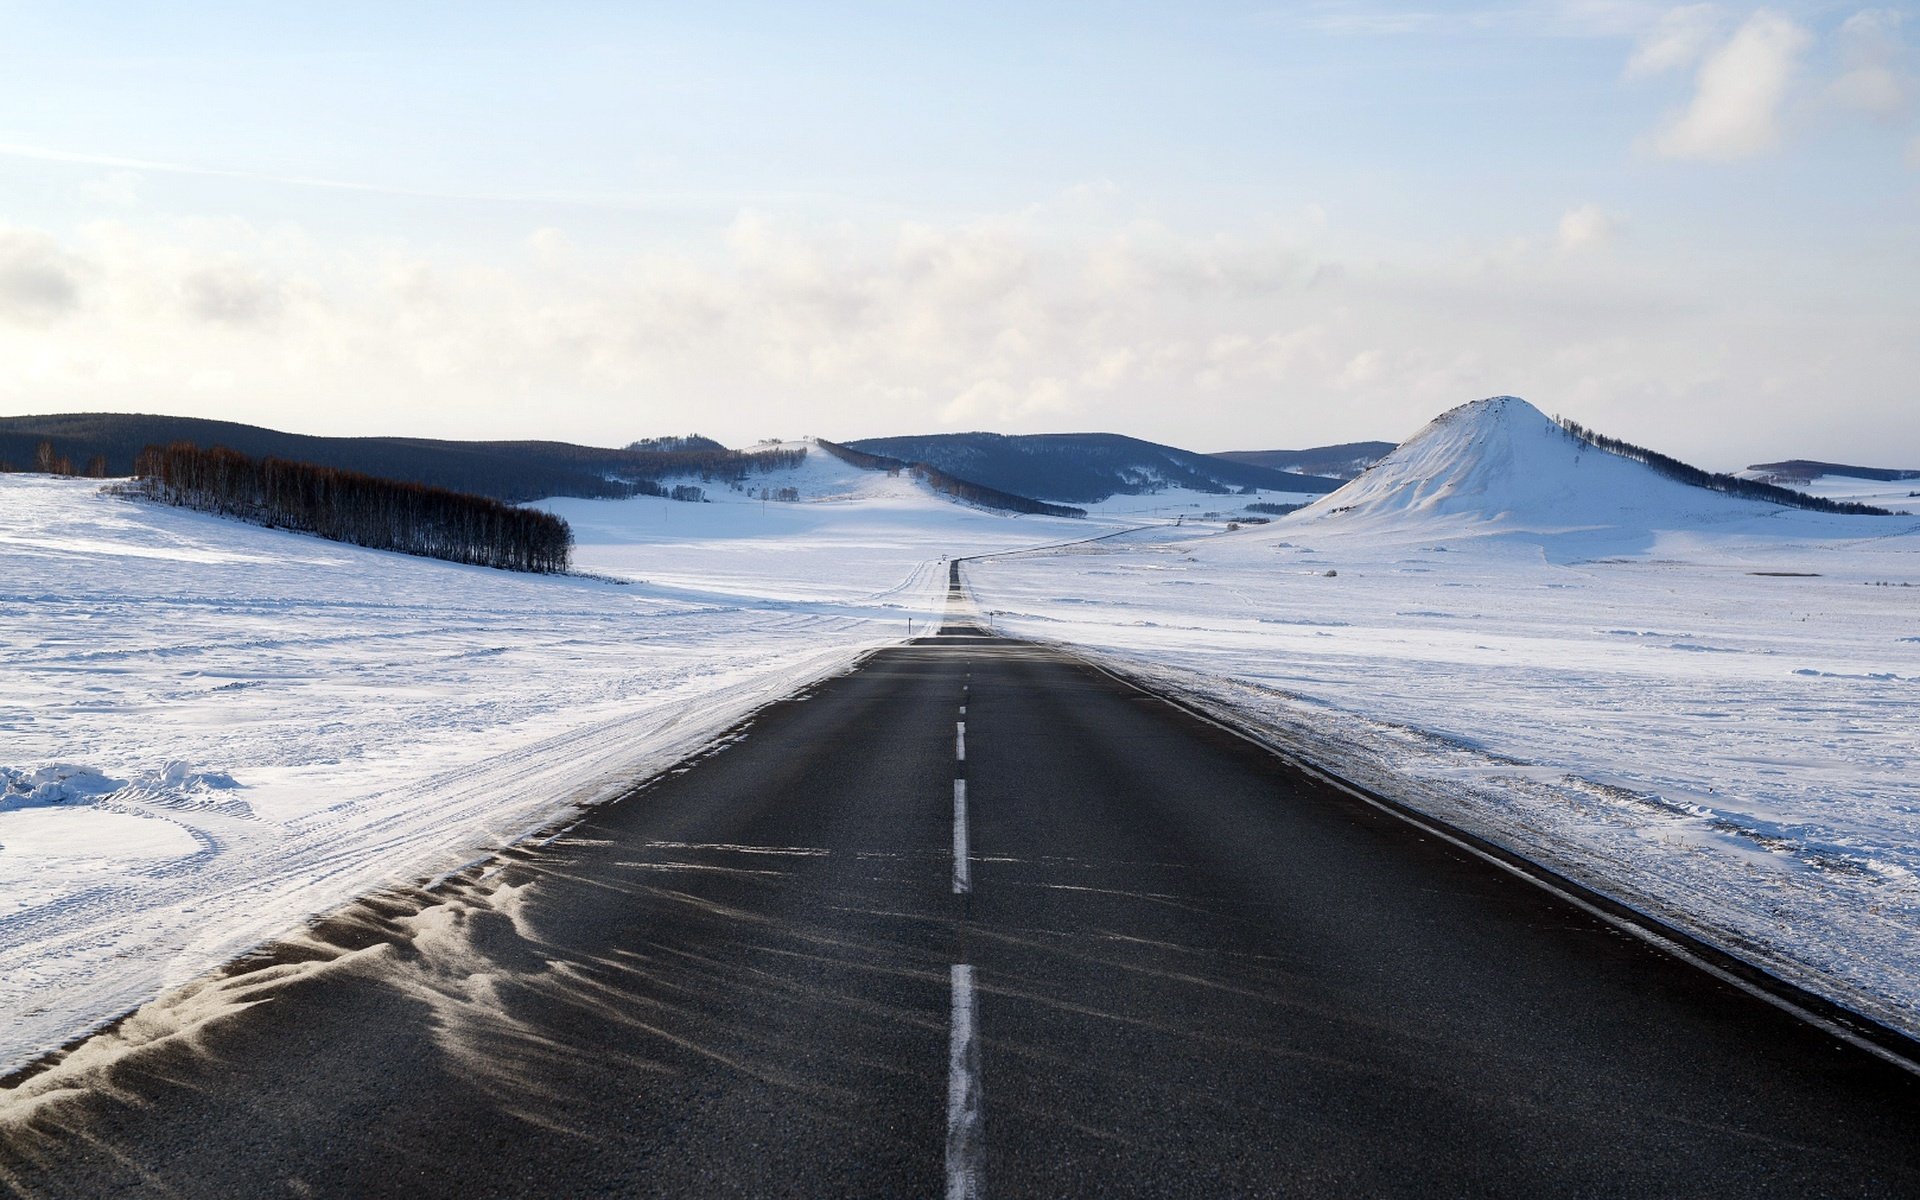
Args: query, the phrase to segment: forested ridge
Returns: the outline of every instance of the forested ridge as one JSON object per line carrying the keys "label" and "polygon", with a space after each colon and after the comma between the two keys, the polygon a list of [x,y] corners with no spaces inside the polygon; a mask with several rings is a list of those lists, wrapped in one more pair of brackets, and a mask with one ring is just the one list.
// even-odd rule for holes
{"label": "forested ridge", "polygon": [[1920,480],[1920,470],[1866,467],[1815,460],[1794,459],[1776,462],[1749,465],[1748,471],[1763,473],[1770,481],[1791,482],[1807,482],[1824,475],[1837,475],[1851,478],[1885,482]]}
{"label": "forested ridge", "polygon": [[1808,510],[1843,514],[1884,516],[1895,515],[1888,510],[1855,502],[1831,500],[1771,484],[1722,473],[1709,472],[1653,450],[1598,433],[1571,419],[1556,416],[1555,420],[1569,435],[1588,445],[1641,463],[1663,475],[1683,483],[1739,497]]}
{"label": "forested ridge", "polygon": [[739,485],[751,474],[793,469],[801,465],[806,455],[806,448],[737,451],[721,447],[717,449],[686,449],[643,452],[645,461],[622,467],[619,472],[633,494],[659,496],[679,500],[700,501],[703,497],[702,488],[689,484],[662,485],[658,480],[696,476],[704,482],[720,482],[732,485]]}
{"label": "forested ridge", "polygon": [[272,458],[257,459],[226,448],[203,449],[185,442],[145,448],[136,458],[132,492],[158,502],[315,535],[374,549],[390,550],[461,563],[540,573],[568,571],[574,537],[566,521],[546,512],[505,504],[495,499],[329,467]]}
{"label": "forested ridge", "polygon": [[[202,446],[221,446],[254,457],[306,463],[520,503],[549,497],[620,498],[636,494],[671,495],[658,481],[673,475],[697,475],[705,479],[735,482],[752,472],[786,465],[769,456],[796,453],[764,450],[734,451],[699,435],[641,439],[621,449],[548,441],[464,441],[401,437],[326,437],[291,433],[233,422],[148,414],[82,413],[0,418],[0,469],[54,471],[63,460],[72,472],[124,477],[134,472],[134,458],[147,446],[186,442]],[[52,448],[52,464],[39,462],[42,446]]]}
{"label": "forested ridge", "polygon": [[1239,451],[1215,452],[1208,457],[1322,478],[1350,479],[1394,450],[1397,443],[1382,441],[1360,441],[1293,450]]}
{"label": "forested ridge", "polygon": [[1253,489],[1319,494],[1336,490],[1344,481],[1294,474],[1111,433],[1009,435],[977,432],[859,439],[853,449],[921,464],[1008,494],[1051,498],[1078,503],[1101,502],[1116,494],[1152,494],[1171,489],[1184,489],[1222,495]]}

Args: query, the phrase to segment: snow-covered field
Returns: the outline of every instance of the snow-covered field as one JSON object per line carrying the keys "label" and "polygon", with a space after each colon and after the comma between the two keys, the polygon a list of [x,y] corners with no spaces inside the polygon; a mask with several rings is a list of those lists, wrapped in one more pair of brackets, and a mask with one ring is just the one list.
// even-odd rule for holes
{"label": "snow-covered field", "polygon": [[813,503],[761,503],[717,487],[713,503],[553,501],[579,534],[578,568],[611,578],[533,577],[382,553],[101,495],[96,481],[0,474],[0,1072],[9,1069],[358,893],[444,871],[692,752],[755,708],[940,618],[946,582],[940,556],[1092,536],[1098,523],[996,515],[946,502],[909,481],[851,469],[815,450],[800,469],[754,482],[798,487]]}
{"label": "snow-covered field", "polygon": [[1002,630],[1069,644],[1256,725],[1303,756],[1517,850],[1883,1020],[1920,1033],[1920,519],[1845,517],[1778,509],[1689,488],[1572,441],[1527,405],[1484,401],[1446,416],[1345,490],[1272,525],[1181,540],[1120,538],[1043,556],[1013,556],[967,563],[964,576]]}
{"label": "snow-covered field", "polygon": [[[747,480],[748,488],[795,487],[803,502],[773,502],[709,484],[714,503],[550,501],[575,527],[582,578],[531,577],[384,554],[101,495],[92,481],[0,475],[0,1071],[32,1057],[359,893],[450,869],[693,752],[755,708],[941,617],[947,554],[1001,553],[965,569],[1000,628],[1073,644],[1253,723],[1301,753],[1687,926],[1782,973],[1910,1030],[1920,1021],[1920,520],[1793,513],[1687,489],[1571,441],[1525,406],[1480,404],[1450,415],[1350,487],[1276,523],[1220,532],[1245,503],[1311,497],[1117,496],[1084,522],[998,515],[947,502],[907,478],[855,470],[815,450],[797,470]],[[1003,553],[1138,526],[1153,528],[1038,556]]]}
{"label": "snow-covered field", "polygon": [[1243,494],[1223,495],[1172,488],[1158,492],[1138,495],[1115,494],[1100,502],[1079,504],[1093,518],[1137,524],[1200,520],[1227,521],[1246,517],[1248,504],[1261,503],[1272,505],[1303,506],[1320,499],[1320,494],[1291,492],[1257,491]]}
{"label": "snow-covered field", "polygon": [[1871,480],[1842,475],[1824,475],[1802,482],[1789,482],[1787,486],[1824,498],[1856,502],[1905,514],[1920,514],[1920,478],[1885,481]]}

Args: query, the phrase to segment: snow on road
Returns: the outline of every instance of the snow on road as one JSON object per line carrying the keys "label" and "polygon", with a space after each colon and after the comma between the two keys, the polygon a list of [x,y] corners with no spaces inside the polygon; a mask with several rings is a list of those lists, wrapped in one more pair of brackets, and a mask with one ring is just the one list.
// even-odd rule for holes
{"label": "snow on road", "polygon": [[17,1066],[155,995],[366,891],[444,871],[688,754],[755,708],[939,618],[944,606],[944,555],[1048,542],[1091,532],[1087,522],[998,515],[951,504],[902,479],[853,470],[814,451],[801,470],[757,482],[796,486],[815,503],[761,503],[719,486],[713,503],[552,501],[579,533],[578,566],[605,578],[527,576],[382,553],[101,495],[96,481],[0,474],[0,1016],[0,1071]]}
{"label": "snow on road", "polygon": [[1050,555],[1012,556],[965,564],[965,578],[1003,631],[1069,644],[1256,724],[1304,756],[1517,850],[1883,1020],[1920,1033],[1920,519],[1835,516],[1774,508],[1688,488],[1570,440],[1533,410],[1483,404],[1442,421],[1380,468],[1310,508],[1258,529],[1177,540],[1120,538]]}

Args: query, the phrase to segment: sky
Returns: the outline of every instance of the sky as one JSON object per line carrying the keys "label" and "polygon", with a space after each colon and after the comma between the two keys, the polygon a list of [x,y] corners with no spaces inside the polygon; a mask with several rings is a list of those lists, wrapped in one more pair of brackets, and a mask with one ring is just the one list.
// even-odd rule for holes
{"label": "sky", "polygon": [[1788,456],[1920,468],[1920,6],[1668,4],[1597,0],[1476,6],[1321,3],[879,4],[153,4],[0,2],[0,414],[129,410],[215,417],[310,433],[561,439],[605,445],[696,430],[736,445],[771,437],[1110,430],[1201,450],[1279,448],[1408,435],[1443,409],[1489,394],[1520,394],[1545,410],[1721,470]]}

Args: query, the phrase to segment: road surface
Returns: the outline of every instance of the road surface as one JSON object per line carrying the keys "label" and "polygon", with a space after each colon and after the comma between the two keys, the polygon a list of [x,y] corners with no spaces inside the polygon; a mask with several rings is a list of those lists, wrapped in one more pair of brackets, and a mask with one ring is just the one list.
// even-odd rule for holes
{"label": "road surface", "polygon": [[0,1190],[31,1196],[566,1196],[1920,1195],[1920,1081],[1363,801],[1301,775],[1251,744],[1065,656],[960,630],[874,655],[855,671],[761,712],[734,742],[474,878],[369,900],[243,968],[223,988],[251,1005],[96,1070],[94,1085],[34,1109],[0,1107]]}

